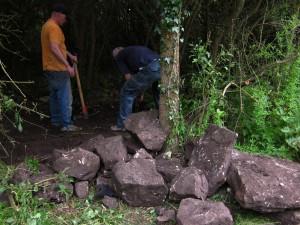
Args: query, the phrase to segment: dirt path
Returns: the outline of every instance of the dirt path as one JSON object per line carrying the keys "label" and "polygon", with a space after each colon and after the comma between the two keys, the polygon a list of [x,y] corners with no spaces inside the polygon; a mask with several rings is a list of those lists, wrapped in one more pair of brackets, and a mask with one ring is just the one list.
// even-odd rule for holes
{"label": "dirt path", "polygon": [[[21,133],[14,129],[10,131],[9,135],[15,138],[16,142],[15,147],[13,147],[7,143],[5,145],[10,154],[10,157],[5,156],[4,151],[0,150],[0,156],[2,160],[8,164],[15,164],[24,160],[25,157],[32,156],[36,157],[41,160],[49,158],[54,149],[70,149],[88,139],[97,135],[101,134],[105,137],[115,135],[115,133],[111,132],[109,128],[115,122],[116,110],[110,105],[99,106],[94,107],[88,120],[83,119],[79,116],[75,117],[75,124],[82,127],[84,129],[80,132],[64,133],[50,125],[49,119],[44,119],[42,120],[36,116],[32,115],[23,115],[25,121],[30,121],[24,123],[24,131]],[[79,115],[76,111],[74,115]],[[47,111],[47,107],[45,111]]]}

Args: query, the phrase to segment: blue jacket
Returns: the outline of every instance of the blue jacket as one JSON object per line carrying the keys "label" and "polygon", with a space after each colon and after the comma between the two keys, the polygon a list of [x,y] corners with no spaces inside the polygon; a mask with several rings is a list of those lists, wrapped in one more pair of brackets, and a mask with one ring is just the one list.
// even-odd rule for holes
{"label": "blue jacket", "polygon": [[159,59],[159,55],[148,48],[144,46],[130,46],[125,48],[118,54],[116,58],[116,62],[120,71],[124,75],[128,73],[133,74],[137,73],[140,69],[146,66],[153,61]]}

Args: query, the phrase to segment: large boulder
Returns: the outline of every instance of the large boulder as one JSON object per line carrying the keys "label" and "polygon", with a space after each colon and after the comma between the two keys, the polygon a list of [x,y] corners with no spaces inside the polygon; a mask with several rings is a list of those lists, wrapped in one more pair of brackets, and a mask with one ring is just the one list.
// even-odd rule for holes
{"label": "large boulder", "polygon": [[152,111],[142,112],[132,114],[126,119],[125,124],[125,128],[135,134],[136,134],[140,141],[142,142],[146,149],[153,151],[159,151],[162,149],[163,145],[166,141],[167,135],[164,131],[160,125],[158,117],[158,113],[157,109]]}
{"label": "large boulder", "polygon": [[97,152],[104,164],[105,169],[109,170],[112,169],[115,164],[120,161],[126,161],[127,159],[127,149],[124,143],[123,138],[122,136],[115,136],[107,138],[106,138],[101,141],[100,141],[98,146],[96,146],[96,150]]}
{"label": "large boulder", "polygon": [[215,125],[210,125],[206,131],[204,137],[199,140],[196,144],[192,153],[189,163],[190,166],[194,166],[203,171],[208,181],[209,188],[208,195],[209,196],[213,195],[217,190],[221,186],[226,182],[226,178],[228,170],[230,165],[231,157],[231,153],[232,149],[237,137],[237,134],[225,128],[221,128]]}
{"label": "large boulder", "polygon": [[194,167],[190,167],[183,169],[173,180],[171,184],[169,199],[173,200],[181,200],[185,198],[198,198],[204,200],[206,199],[208,191],[208,183],[206,178],[202,171]]}
{"label": "large boulder", "polygon": [[268,157],[260,156],[255,156],[248,154],[234,151],[231,166],[228,175],[228,182],[233,190],[236,200],[240,203],[242,207],[262,212],[276,212],[300,207],[300,165],[291,161]]}
{"label": "large boulder", "polygon": [[211,202],[188,198],[181,201],[177,214],[177,221],[178,225],[233,225],[233,219],[231,214],[229,210],[223,203],[219,202]]}
{"label": "large boulder", "polygon": [[[192,155],[193,151],[197,144],[197,142],[196,140],[189,140],[184,144],[183,148],[184,146],[184,157],[186,161],[189,161]],[[198,141],[199,142],[201,142],[201,137]]]}
{"label": "large boulder", "polygon": [[162,159],[156,159],[156,168],[158,172],[162,175],[166,183],[170,183],[180,172],[182,170],[182,166],[179,159],[174,158],[169,160],[168,159],[164,159],[160,158]]}
{"label": "large boulder", "polygon": [[127,147],[127,152],[130,154],[134,154],[139,150],[144,147],[142,143],[140,143],[140,142],[137,138],[133,136],[129,133],[127,131],[127,133],[123,135],[124,141],[125,146]]}
{"label": "large boulder", "polygon": [[97,147],[98,146],[99,146],[104,138],[102,135],[98,135],[82,143],[79,147],[85,150],[91,151],[95,151]]}
{"label": "large boulder", "polygon": [[157,206],[162,205],[168,193],[168,189],[164,182],[163,178],[156,170],[155,165],[155,161],[150,159],[133,159],[127,163],[123,162],[120,162],[115,165],[113,169],[113,184],[114,188],[120,197],[131,206],[139,206],[146,207]]}
{"label": "large boulder", "polygon": [[99,157],[95,154],[89,151],[84,150],[80,148],[77,148],[70,151],[60,152],[60,156],[58,156],[56,151],[56,158],[53,163],[53,169],[58,172],[62,172],[69,176],[77,178],[79,180],[85,181],[86,180],[90,180],[94,178],[100,167],[100,161]]}

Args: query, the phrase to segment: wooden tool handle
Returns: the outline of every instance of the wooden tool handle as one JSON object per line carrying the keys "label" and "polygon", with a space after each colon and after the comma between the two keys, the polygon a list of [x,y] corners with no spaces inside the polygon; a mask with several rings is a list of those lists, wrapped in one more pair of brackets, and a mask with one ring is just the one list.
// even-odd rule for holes
{"label": "wooden tool handle", "polygon": [[87,108],[85,104],[82,88],[80,78],[77,64],[75,62],[74,66],[76,79],[79,93],[80,99],[82,110],[83,116],[86,118],[88,118],[88,112]]}

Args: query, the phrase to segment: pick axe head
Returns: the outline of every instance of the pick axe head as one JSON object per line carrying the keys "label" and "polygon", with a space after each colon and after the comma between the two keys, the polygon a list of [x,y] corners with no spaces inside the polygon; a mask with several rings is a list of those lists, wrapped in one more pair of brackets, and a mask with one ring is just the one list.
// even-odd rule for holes
{"label": "pick axe head", "polygon": [[88,119],[89,118],[87,106],[85,104],[82,108],[83,117],[84,119]]}

